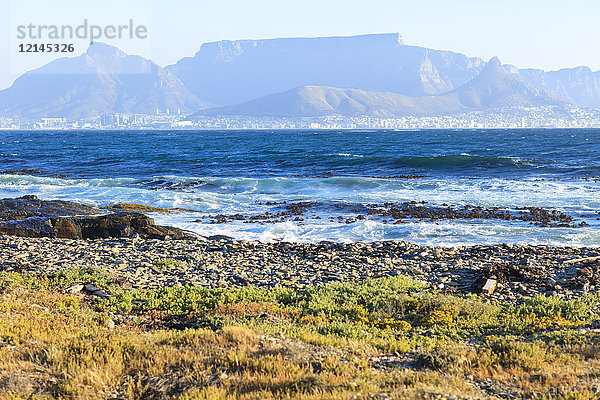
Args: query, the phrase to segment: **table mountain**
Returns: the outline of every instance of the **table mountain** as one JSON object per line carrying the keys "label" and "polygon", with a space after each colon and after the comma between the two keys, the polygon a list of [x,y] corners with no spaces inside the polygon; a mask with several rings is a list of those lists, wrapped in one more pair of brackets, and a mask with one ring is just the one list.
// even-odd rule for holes
{"label": "table mountain", "polygon": [[309,85],[252,100],[235,106],[211,108],[199,112],[192,117],[214,115],[277,116],[294,117],[306,117],[330,115],[389,117],[416,115],[439,115],[514,106],[536,106],[557,105],[563,103],[551,93],[534,87],[526,82],[519,76],[504,69],[497,58],[492,58],[477,76],[460,87],[439,95],[410,97],[396,93],[368,91],[356,89]]}
{"label": "table mountain", "polygon": [[215,104],[228,105],[239,103],[263,96],[307,85],[355,88],[361,90],[390,92],[412,96],[440,94],[456,88],[473,78],[485,64],[483,60],[448,51],[442,51],[413,46],[403,45],[399,34],[373,34],[347,37],[293,38],[258,40],[221,41],[203,44],[195,56],[182,59],[166,69],[177,75],[194,94]]}

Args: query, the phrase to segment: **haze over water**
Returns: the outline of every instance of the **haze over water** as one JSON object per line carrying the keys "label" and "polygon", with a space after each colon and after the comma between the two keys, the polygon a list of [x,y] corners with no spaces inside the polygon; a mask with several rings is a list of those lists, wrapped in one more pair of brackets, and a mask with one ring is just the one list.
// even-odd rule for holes
{"label": "haze over water", "polygon": [[[86,131],[82,132],[48,131],[0,131],[0,171],[30,169],[46,171],[35,175],[0,174],[0,198],[33,194],[44,199],[62,199],[103,206],[118,203],[135,203],[166,208],[179,207],[196,211],[152,215],[158,223],[174,225],[206,235],[223,234],[237,238],[313,242],[323,240],[345,241],[401,239],[420,244],[449,245],[505,242],[584,246],[600,246],[600,183],[592,178],[600,178],[600,130],[437,130],[408,132],[382,131]],[[578,228],[541,227],[518,221],[481,220],[423,221],[394,225],[368,219],[351,223],[338,222],[337,215],[352,215],[352,205],[414,201],[426,201],[431,205],[469,205],[510,209],[533,206],[560,210],[590,225]],[[237,214],[253,215],[282,211],[282,206],[264,202],[295,202],[317,201],[317,205],[307,211],[304,221],[294,221],[293,217],[275,224],[247,223],[237,221],[212,225],[209,218],[195,222],[204,215]],[[395,177],[399,175],[427,175],[419,178]]]}

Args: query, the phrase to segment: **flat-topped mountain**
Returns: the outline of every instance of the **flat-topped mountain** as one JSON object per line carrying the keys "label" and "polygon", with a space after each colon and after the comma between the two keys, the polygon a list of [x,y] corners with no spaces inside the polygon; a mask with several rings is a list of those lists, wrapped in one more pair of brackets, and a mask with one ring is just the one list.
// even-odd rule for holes
{"label": "flat-topped mountain", "polygon": [[[405,45],[398,34],[373,34],[345,37],[296,38],[224,41],[203,44],[194,56],[181,59],[176,64],[163,68],[148,59],[125,53],[114,47],[100,43],[92,44],[82,56],[58,59],[19,77],[10,88],[0,91],[0,116],[36,119],[43,117],[63,117],[74,119],[108,113],[134,113],[153,114],[158,110],[203,115],[275,115],[298,116],[323,115],[361,115],[380,116],[435,115],[508,107],[551,105],[567,103],[582,107],[600,108],[600,71],[594,72],[585,66],[548,72],[534,69],[519,69],[493,59],[489,62],[457,53]],[[210,105],[219,107],[206,110]]]}
{"label": "flat-topped mountain", "polygon": [[11,87],[0,92],[0,115],[28,117],[66,117],[72,119],[105,113],[155,113],[157,109],[169,109],[186,113],[206,108],[207,104],[188,91],[178,78],[148,59],[133,55],[128,55],[116,48],[102,43],[93,43],[84,54],[73,58],[61,58],[51,62],[40,68],[26,73],[17,79]]}
{"label": "flat-topped mountain", "polygon": [[166,69],[177,75],[190,90],[199,97],[220,105],[229,105],[307,85],[352,88],[371,91],[383,91],[415,96],[441,94],[462,85],[477,75],[485,63],[482,59],[469,57],[448,51],[442,51],[413,46],[403,45],[399,34],[373,34],[347,37],[293,38],[259,40],[222,41],[203,44],[195,56],[182,59]]}
{"label": "flat-topped mountain", "polygon": [[392,117],[412,115],[437,115],[514,106],[536,106],[557,105],[562,103],[557,97],[550,93],[531,86],[520,77],[504,69],[498,59],[494,58],[487,63],[478,76],[456,89],[440,95],[411,97],[395,93],[369,91],[321,86],[304,86],[280,93],[266,96],[234,106],[213,108],[198,112],[194,117],[213,115],[277,116],[293,117],[298,116],[308,117],[330,115]]}

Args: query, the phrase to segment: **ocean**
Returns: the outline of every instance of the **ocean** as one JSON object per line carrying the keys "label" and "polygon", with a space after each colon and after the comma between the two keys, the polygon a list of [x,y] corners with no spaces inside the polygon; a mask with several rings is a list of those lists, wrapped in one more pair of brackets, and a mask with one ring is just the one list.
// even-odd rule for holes
{"label": "ocean", "polygon": [[[181,208],[187,210],[151,214],[157,223],[176,226],[205,235],[225,235],[240,239],[295,242],[403,240],[419,244],[449,246],[501,243],[582,246],[600,246],[600,130],[575,130],[540,129],[534,130],[303,131],[0,131],[0,198],[32,194],[44,199],[70,200],[100,206],[122,203],[134,203],[164,208]],[[563,212],[588,225],[580,227],[537,226],[526,221],[487,219],[446,220],[410,219],[400,224],[391,224],[376,218],[355,219],[363,206],[410,202],[427,202],[428,207],[442,205],[496,207],[514,212],[520,207],[540,207]],[[288,204],[308,203],[301,218],[283,215],[273,224],[261,219],[227,219],[222,223],[214,223],[214,216],[243,214],[248,217],[280,213]],[[22,175],[11,171],[39,170]]]}

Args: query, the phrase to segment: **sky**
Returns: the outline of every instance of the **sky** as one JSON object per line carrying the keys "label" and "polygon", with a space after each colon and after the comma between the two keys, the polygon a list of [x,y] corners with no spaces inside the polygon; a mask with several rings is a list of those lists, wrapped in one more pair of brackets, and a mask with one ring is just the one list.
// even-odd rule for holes
{"label": "sky", "polygon": [[[146,39],[102,40],[120,48],[125,52],[150,58],[161,66],[172,64],[182,57],[193,56],[202,43],[226,39],[258,39],[282,37],[309,37],[397,32],[403,36],[406,44],[448,50],[486,59],[497,56],[504,62],[522,68],[538,68],[549,70],[585,65],[600,71],[600,53],[597,49],[600,36],[600,0],[503,0],[499,1],[445,0],[343,0],[219,0],[162,0],[0,0],[0,55],[0,90],[8,87],[23,73],[64,55],[21,53],[17,50],[20,44],[37,43],[34,39],[16,37],[18,25],[81,25],[84,19],[99,26],[126,24],[130,20],[149,29]],[[75,45],[74,52],[65,55],[74,56],[82,54],[89,44],[89,39],[64,40]]]}

